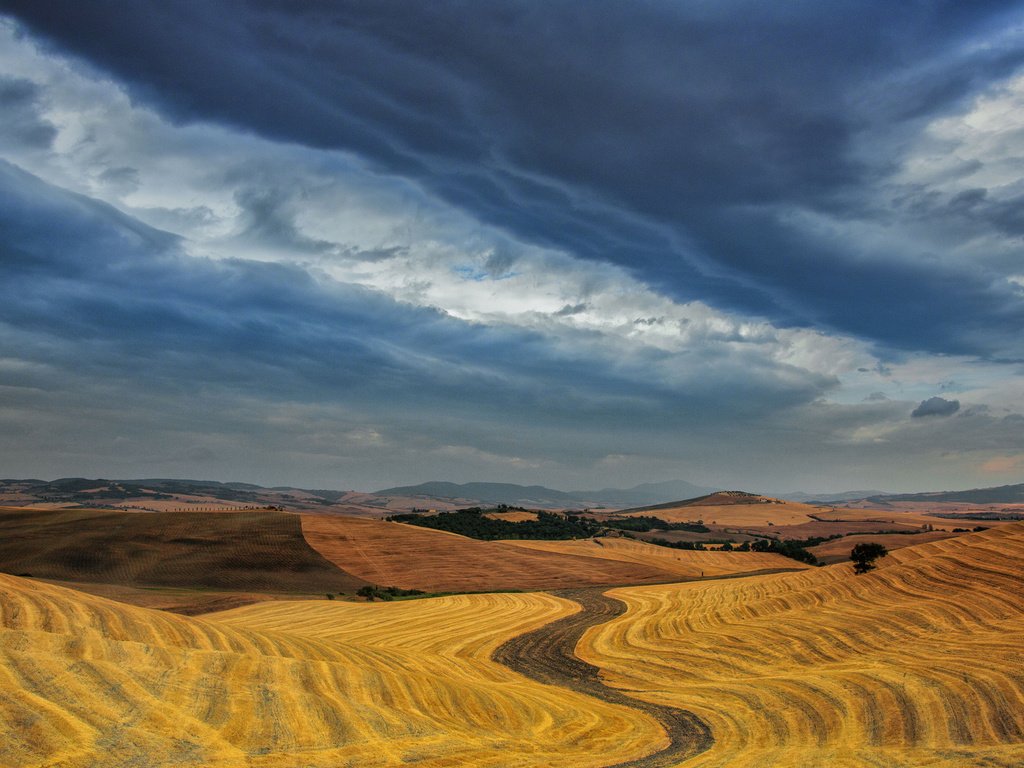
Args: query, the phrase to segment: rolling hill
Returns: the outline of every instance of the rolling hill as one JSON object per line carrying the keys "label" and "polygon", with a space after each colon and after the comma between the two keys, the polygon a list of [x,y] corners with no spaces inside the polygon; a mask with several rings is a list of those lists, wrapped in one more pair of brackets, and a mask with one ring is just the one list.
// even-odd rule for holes
{"label": "rolling hill", "polygon": [[302,528],[308,543],[327,559],[347,571],[375,584],[421,589],[429,592],[557,589],[580,587],[669,582],[679,579],[673,571],[659,566],[656,560],[645,563],[618,561],[561,552],[529,550],[506,543],[471,539],[451,533],[397,523],[329,515],[302,515]]}
{"label": "rolling hill", "polygon": [[689,709],[710,724],[716,742],[707,752],[686,763],[687,768],[787,766],[996,766],[1011,768],[1024,764],[1024,668],[1021,664],[1020,638],[1024,636],[1024,599],[1020,589],[1024,563],[1024,524],[1016,524],[902,549],[886,557],[877,571],[857,578],[848,563],[786,574],[714,582],[618,589],[608,593],[628,604],[625,614],[584,634],[578,652],[585,660],[600,667],[608,683],[646,701]]}
{"label": "rolling hill", "polygon": [[425,506],[450,509],[461,506],[502,504],[549,509],[632,506],[703,493],[711,490],[682,481],[643,484],[627,489],[607,488],[589,491],[561,491],[539,486],[478,482],[462,484],[433,482],[383,489],[374,493],[325,489],[305,489],[282,486],[267,488],[252,483],[160,478],[120,480],[68,477],[50,481],[6,479],[0,481],[0,505],[60,507],[126,507],[162,511],[214,506],[228,509],[246,505],[274,505],[296,510],[316,510],[328,507],[351,514],[378,516]]}
{"label": "rolling hill", "polygon": [[490,483],[474,482],[462,484],[433,481],[411,486],[403,486],[378,490],[374,495],[386,497],[415,497],[448,501],[457,500],[488,505],[504,504],[516,506],[549,508],[553,509],[604,506],[615,508],[660,502],[681,495],[706,493],[708,489],[683,481],[641,484],[627,489],[606,488],[598,490],[560,491],[540,486],[525,486],[507,483]]}
{"label": "rolling hill", "polygon": [[340,766],[390,767],[413,764],[426,768],[570,765],[591,768],[630,760],[658,749],[667,740],[657,720],[637,710],[597,700],[564,688],[538,684],[490,660],[493,650],[506,639],[574,612],[575,603],[544,594],[465,596],[376,605],[317,602],[268,603],[197,620],[126,605],[27,579],[0,574],[0,764],[6,768],[66,768],[184,766],[211,768],[336,768]]}
{"label": "rolling hill", "polygon": [[959,502],[979,504],[1024,503],[1024,483],[1020,484],[964,490],[905,494],[893,494],[871,497],[871,501],[896,502]]}
{"label": "rolling hill", "polygon": [[662,519],[672,522],[703,520],[706,525],[716,525],[720,528],[725,527],[792,526],[813,522],[813,515],[820,513],[820,508],[796,502],[791,502],[742,491],[721,491],[693,498],[621,510],[620,514],[626,515],[651,513]]}
{"label": "rolling hill", "polygon": [[132,587],[153,587],[244,592],[261,591],[304,594],[334,592],[353,592],[367,583],[328,561],[305,542],[298,515],[269,511],[210,513],[149,513],[100,510],[24,510],[0,508],[0,572],[74,582],[111,584]]}
{"label": "rolling hill", "polygon": [[674,549],[625,538],[602,538],[596,539],[556,541],[520,540],[504,542],[509,545],[531,550],[574,555],[652,566],[671,572],[680,581],[707,577],[734,576],[768,571],[799,570],[809,566],[776,553],[756,552],[695,551]]}

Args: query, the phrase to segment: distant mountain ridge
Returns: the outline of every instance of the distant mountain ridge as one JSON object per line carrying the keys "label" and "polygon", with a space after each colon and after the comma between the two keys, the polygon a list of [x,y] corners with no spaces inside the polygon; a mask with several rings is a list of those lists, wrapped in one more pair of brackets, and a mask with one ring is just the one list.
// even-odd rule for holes
{"label": "distant mountain ridge", "polygon": [[838,502],[890,496],[887,491],[876,490],[858,490],[834,493],[816,493],[796,492],[780,494],[779,497],[791,501],[804,503],[815,502]]}
{"label": "distant mountain ridge", "polygon": [[780,498],[803,503],[820,502],[829,503],[851,501],[863,501],[879,503],[900,502],[954,502],[979,504],[1024,503],[1024,483],[1017,484],[953,491],[920,492],[897,494],[876,490],[859,490],[836,493],[823,493],[815,494],[800,492],[780,494]]}
{"label": "distant mountain ridge", "polygon": [[[350,496],[360,496],[354,504],[375,507],[399,508],[402,504],[429,505],[432,501],[445,502],[440,506],[485,504],[562,509],[566,508],[605,507],[617,508],[661,502],[675,497],[700,495],[710,490],[684,481],[642,484],[628,489],[607,488],[589,491],[562,491],[537,485],[527,486],[508,483],[477,482],[461,484],[437,481],[385,489],[372,493],[322,489],[305,489],[288,486],[265,487],[250,483],[168,478],[118,479],[66,477],[53,480],[0,480],[0,493],[16,503],[67,503],[91,506],[109,506],[131,501],[136,507],[149,501],[165,501],[175,495],[204,496],[237,504],[267,504],[291,506],[297,504],[332,506],[345,503]],[[391,505],[389,499],[405,498],[397,507]]]}
{"label": "distant mountain ridge", "polygon": [[648,483],[625,489],[606,488],[598,490],[561,491],[541,486],[525,486],[508,483],[494,483],[474,482],[462,484],[438,481],[433,481],[415,485],[394,487],[374,491],[377,496],[406,496],[432,498],[441,500],[464,499],[490,504],[504,504],[516,506],[576,507],[597,506],[620,507],[662,502],[673,497],[702,495],[716,489],[697,486],[685,481],[669,481],[661,483]]}
{"label": "distant mountain ridge", "polygon": [[[69,477],[49,481],[38,479],[0,479],[0,492],[19,503],[39,502],[105,503],[164,498],[172,494],[195,494],[243,504],[273,503],[291,506],[301,500],[288,494],[294,491],[309,506],[345,504],[348,496],[363,496],[352,503],[372,506],[389,505],[388,497],[424,501],[425,506],[431,500],[460,504],[506,504],[512,506],[579,509],[603,507],[621,509],[673,504],[679,499],[691,501],[722,489],[713,487],[702,487],[682,480],[641,484],[630,488],[562,491],[539,485],[528,486],[509,483],[472,482],[462,484],[438,481],[388,488],[371,493],[322,489],[314,490],[288,486],[263,487],[252,483],[160,478],[122,480]],[[1024,483],[964,490],[894,494],[877,491],[853,491],[823,494],[795,493],[772,495],[792,501],[832,503],[850,501],[864,501],[881,505],[891,502],[954,502],[979,504],[1024,503]]]}
{"label": "distant mountain ridge", "polygon": [[952,491],[930,492],[907,494],[891,494],[868,498],[892,502],[900,501],[941,502],[958,502],[979,504],[1018,503],[1024,503],[1024,483],[985,488],[978,488],[960,491]]}

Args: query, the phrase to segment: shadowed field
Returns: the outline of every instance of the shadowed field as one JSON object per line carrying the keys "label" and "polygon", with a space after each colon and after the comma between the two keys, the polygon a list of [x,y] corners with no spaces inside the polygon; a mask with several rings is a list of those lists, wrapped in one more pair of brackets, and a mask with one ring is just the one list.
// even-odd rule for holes
{"label": "shadowed field", "polygon": [[700,551],[677,550],[623,538],[603,538],[571,541],[508,541],[510,545],[533,550],[576,555],[654,566],[672,573],[680,580],[778,570],[798,570],[809,567],[802,563],[775,553]]}
{"label": "shadowed field", "polygon": [[716,744],[707,752],[685,763],[688,768],[786,766],[1000,766],[1008,768],[1024,765],[1024,619],[1024,524],[902,549],[885,558],[877,571],[857,578],[847,564],[793,573],[714,582],[618,589],[608,593],[629,605],[626,614],[585,633],[577,651],[583,659],[602,668],[607,683],[645,700],[694,712],[710,725]]}
{"label": "shadowed field", "polygon": [[[267,511],[231,513],[154,513],[95,510],[1,510],[0,515],[0,568],[1,572],[87,584],[110,584],[133,588],[154,587],[239,592],[285,592],[298,593],[353,592],[365,583],[329,562],[305,543],[298,515]],[[125,589],[118,596],[145,598],[137,589]]]}
{"label": "shadowed field", "polygon": [[392,604],[348,604],[321,602],[276,602],[252,606],[198,620],[129,606],[26,579],[0,575],[0,765],[7,767],[178,766],[331,768],[357,766],[594,766],[625,762],[660,749],[668,741],[661,726],[648,714],[527,679],[489,660],[496,647],[507,639],[575,612],[577,604],[544,594],[468,595]]}
{"label": "shadowed field", "polygon": [[302,526],[307,542],[326,558],[344,570],[376,584],[443,592],[453,591],[537,590],[668,582],[679,578],[674,571],[653,562],[643,563],[564,553],[531,550],[506,543],[474,540],[450,533],[396,523],[326,515],[302,515]]}

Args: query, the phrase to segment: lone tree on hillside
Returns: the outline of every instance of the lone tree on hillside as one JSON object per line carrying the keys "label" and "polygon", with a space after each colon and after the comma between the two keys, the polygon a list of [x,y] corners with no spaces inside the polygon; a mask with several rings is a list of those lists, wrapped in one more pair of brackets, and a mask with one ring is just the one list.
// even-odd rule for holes
{"label": "lone tree on hillside", "polygon": [[866,573],[875,568],[875,560],[887,555],[887,550],[885,546],[881,544],[873,542],[866,542],[855,545],[851,551],[851,559],[855,565],[854,569],[856,574],[861,574]]}

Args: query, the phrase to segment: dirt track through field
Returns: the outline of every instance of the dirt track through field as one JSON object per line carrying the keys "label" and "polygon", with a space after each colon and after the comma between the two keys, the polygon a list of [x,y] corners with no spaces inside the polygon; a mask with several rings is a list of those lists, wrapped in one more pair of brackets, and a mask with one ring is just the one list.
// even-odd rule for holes
{"label": "dirt track through field", "polygon": [[708,750],[715,743],[709,726],[693,713],[681,709],[650,703],[628,696],[617,689],[606,686],[601,680],[599,668],[582,660],[575,655],[576,645],[586,630],[592,626],[609,621],[624,613],[627,607],[622,601],[605,595],[600,588],[552,591],[555,595],[578,602],[582,607],[581,611],[509,640],[495,650],[492,659],[525,676],[542,683],[561,686],[584,693],[607,702],[640,710],[656,718],[666,730],[671,742],[666,748],[642,758],[616,764],[608,768],[660,768],[673,765]]}

